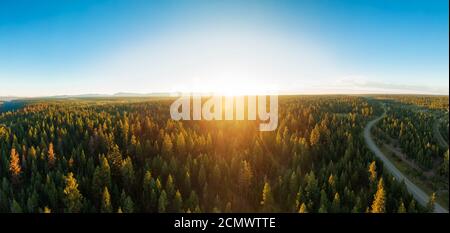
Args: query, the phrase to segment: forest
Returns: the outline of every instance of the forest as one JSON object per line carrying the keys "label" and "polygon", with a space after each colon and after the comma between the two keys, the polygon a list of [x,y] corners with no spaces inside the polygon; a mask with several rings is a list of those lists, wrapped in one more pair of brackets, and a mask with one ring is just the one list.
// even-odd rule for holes
{"label": "forest", "polygon": [[390,96],[390,98],[385,97],[386,115],[379,126],[374,132],[380,141],[379,144],[385,148],[394,157],[399,157],[411,167],[414,174],[422,180],[428,186],[430,190],[435,191],[443,198],[448,206],[449,175],[448,120],[448,97],[414,96]]}
{"label": "forest", "polygon": [[[276,131],[260,132],[258,121],[172,121],[168,109],[175,98],[113,98],[29,100],[16,110],[0,112],[0,212],[73,213],[98,213],[231,212],[347,213],[411,213],[433,211],[433,202],[426,206],[419,205],[408,192],[404,183],[395,180],[367,148],[362,135],[363,129],[369,120],[384,113],[384,108],[376,98],[340,95],[336,96],[279,96],[279,122]],[[432,166],[435,159],[444,159],[445,150],[432,142],[430,132],[424,130],[432,119],[426,112],[406,110],[388,110],[388,117],[382,122],[390,136],[400,138],[399,143],[415,161],[425,168]],[[448,109],[448,96],[446,106],[418,99],[419,103]],[[439,170],[448,177],[448,148],[445,168]]]}

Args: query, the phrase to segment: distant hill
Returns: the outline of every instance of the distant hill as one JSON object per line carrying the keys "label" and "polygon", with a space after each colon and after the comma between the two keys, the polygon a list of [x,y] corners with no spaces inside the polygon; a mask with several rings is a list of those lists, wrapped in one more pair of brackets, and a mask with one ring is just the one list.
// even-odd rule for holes
{"label": "distant hill", "polygon": [[55,98],[57,99],[62,98],[98,98],[105,97],[109,97],[112,95],[98,94],[82,94],[78,95],[58,95],[54,96],[40,97],[37,98]]}
{"label": "distant hill", "polygon": [[12,96],[0,96],[0,102],[10,101],[13,100],[18,99],[18,97]]}
{"label": "distant hill", "polygon": [[169,93],[165,92],[155,93],[136,93],[118,92],[120,93],[116,93],[112,96],[117,97],[152,97],[150,96],[155,97],[157,96],[162,97],[172,96],[178,93]]}
{"label": "distant hill", "polygon": [[161,92],[159,93],[144,93],[118,92],[120,93],[110,94],[94,94],[96,93],[90,94],[68,95],[43,96],[39,97],[26,97],[4,96],[0,96],[0,102],[2,102],[20,99],[58,99],[79,98],[98,98],[119,97],[162,97],[175,96],[180,94],[178,93]]}

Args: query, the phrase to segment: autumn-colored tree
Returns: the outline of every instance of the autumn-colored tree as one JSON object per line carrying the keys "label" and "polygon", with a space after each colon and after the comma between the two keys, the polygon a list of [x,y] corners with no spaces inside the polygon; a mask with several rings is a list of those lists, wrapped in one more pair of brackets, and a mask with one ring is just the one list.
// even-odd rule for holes
{"label": "autumn-colored tree", "polygon": [[48,153],[47,151],[48,160],[48,164],[49,168],[53,168],[55,166],[56,160],[56,156],[55,156],[53,143],[50,143],[48,147]]}
{"label": "autumn-colored tree", "polygon": [[308,213],[307,207],[306,207],[305,203],[302,203],[300,206],[298,213]]}
{"label": "autumn-colored tree", "polygon": [[384,213],[386,208],[385,206],[386,204],[386,194],[384,188],[383,178],[380,178],[379,182],[378,183],[377,190],[374,196],[374,199],[372,203],[371,209],[371,213]]}
{"label": "autumn-colored tree", "polygon": [[11,176],[11,177],[13,184],[18,184],[20,181],[21,168],[20,164],[19,157],[18,153],[17,153],[15,148],[12,148],[11,151],[10,162],[9,169]]}
{"label": "autumn-colored tree", "polygon": [[368,169],[369,173],[369,179],[371,182],[375,182],[377,178],[376,164],[374,160],[373,162],[371,162]]}
{"label": "autumn-colored tree", "polygon": [[313,146],[319,143],[320,139],[320,130],[319,125],[316,125],[312,131],[311,130],[310,139],[310,145]]}

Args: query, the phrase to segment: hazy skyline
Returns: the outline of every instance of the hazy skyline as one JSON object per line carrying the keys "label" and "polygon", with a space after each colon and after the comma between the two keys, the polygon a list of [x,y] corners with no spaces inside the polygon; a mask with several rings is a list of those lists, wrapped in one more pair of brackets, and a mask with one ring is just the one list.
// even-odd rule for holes
{"label": "hazy skyline", "polygon": [[134,92],[138,93],[192,91],[235,93],[255,93],[273,91],[284,93],[313,94],[338,93],[400,93],[449,94],[449,48],[448,1],[192,1],[7,1],[0,1],[0,96],[40,96],[89,93],[110,94],[121,92]]}

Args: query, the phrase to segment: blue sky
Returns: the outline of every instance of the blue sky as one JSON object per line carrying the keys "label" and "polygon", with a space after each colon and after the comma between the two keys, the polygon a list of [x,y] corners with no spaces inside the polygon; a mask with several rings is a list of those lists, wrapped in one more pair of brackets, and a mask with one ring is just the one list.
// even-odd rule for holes
{"label": "blue sky", "polygon": [[98,93],[109,94],[121,92],[211,91],[238,92],[243,93],[273,91],[285,93],[415,93],[448,94],[449,90],[449,8],[447,0],[415,1],[385,0],[369,1],[287,1],[263,0],[241,1],[73,1],[41,1],[1,0],[0,5],[0,96],[41,96],[67,94]]}

